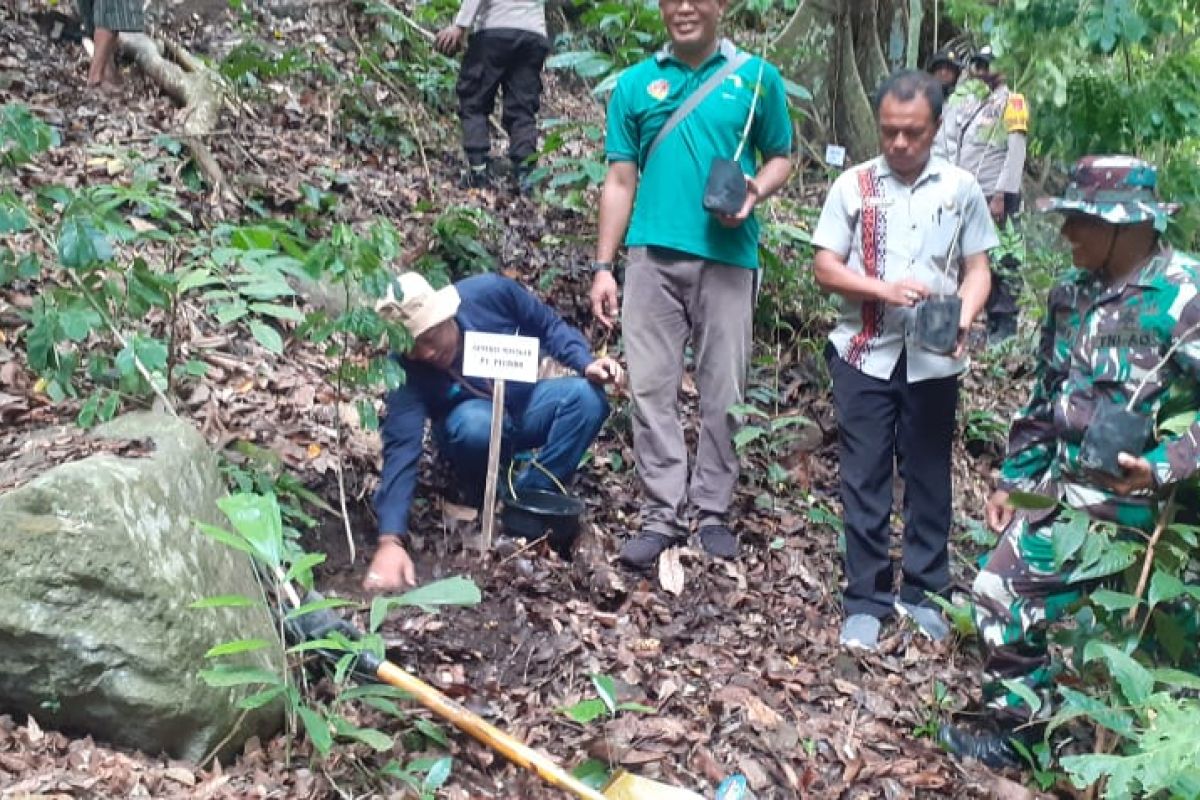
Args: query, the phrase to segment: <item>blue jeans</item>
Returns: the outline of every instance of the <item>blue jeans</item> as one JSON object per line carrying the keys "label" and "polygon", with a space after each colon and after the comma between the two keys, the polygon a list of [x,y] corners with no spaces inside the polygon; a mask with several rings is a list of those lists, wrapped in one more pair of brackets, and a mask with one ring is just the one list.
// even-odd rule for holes
{"label": "blue jeans", "polygon": [[[519,418],[505,414],[501,443],[501,463],[508,463],[514,453],[540,448],[536,460],[565,485],[570,481],[609,413],[609,406],[602,389],[579,376],[539,381],[533,390],[528,404]],[[440,452],[450,461],[460,485],[472,503],[482,497],[485,481],[492,408],[491,400],[469,399],[455,406],[444,419],[433,425],[433,433]],[[530,466],[514,479],[515,489],[557,491],[553,483],[541,470]],[[506,476],[501,474],[499,485],[506,486]]]}

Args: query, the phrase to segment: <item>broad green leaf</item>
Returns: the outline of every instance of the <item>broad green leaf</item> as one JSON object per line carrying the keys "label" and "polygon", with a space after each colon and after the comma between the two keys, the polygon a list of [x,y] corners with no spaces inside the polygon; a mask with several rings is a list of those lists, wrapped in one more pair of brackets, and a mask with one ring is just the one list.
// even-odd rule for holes
{"label": "broad green leaf", "polygon": [[1042,700],[1032,688],[1022,681],[1015,679],[1007,679],[1002,681],[1006,689],[1018,697],[1029,707],[1032,715],[1036,715],[1042,706]]}
{"label": "broad green leaf", "polygon": [[325,718],[306,706],[300,706],[296,710],[310,739],[317,750],[323,755],[327,755],[332,748],[333,740],[329,725]]}
{"label": "broad green leaf", "polygon": [[603,700],[596,698],[591,698],[559,710],[572,720],[580,724],[586,725],[603,716],[607,713],[607,707]]}
{"label": "broad green leaf", "polygon": [[402,719],[406,718],[407,716],[396,703],[386,699],[377,697],[366,697],[359,700],[363,704],[384,713]]}
{"label": "broad green leaf", "polygon": [[429,769],[422,784],[423,791],[431,792],[443,786],[448,779],[452,769],[453,760],[449,757],[444,757],[437,760]]}
{"label": "broad green leaf", "polygon": [[303,578],[307,577],[308,581],[306,585],[311,587],[311,572],[313,568],[325,562],[327,556],[322,553],[306,553],[295,561],[288,569],[285,576],[285,581],[290,581],[297,578]]}
{"label": "broad green leaf", "polygon": [[428,720],[419,718],[414,722],[414,727],[424,736],[431,741],[445,748],[449,748],[449,741],[444,730],[439,726]]}
{"label": "broad green leaf", "polygon": [[265,706],[284,694],[286,686],[279,685],[248,696],[237,703],[239,708],[247,710],[252,710]]}
{"label": "broad green leaf", "polygon": [[218,285],[222,282],[220,278],[213,275],[210,270],[203,268],[196,268],[187,271],[180,279],[177,288],[177,294],[182,295],[194,289],[212,285]]}
{"label": "broad green leaf", "polygon": [[254,551],[250,544],[236,534],[217,527],[203,523],[197,523],[197,527],[203,534],[216,541],[227,546],[245,553],[249,555],[254,555]]}
{"label": "broad green leaf", "polygon": [[29,227],[29,218],[27,210],[16,195],[11,192],[0,193],[0,234],[20,233]]}
{"label": "broad green leaf", "polygon": [[260,605],[260,603],[248,597],[241,595],[220,595],[201,599],[190,604],[189,608],[195,609],[249,607]]}
{"label": "broad green leaf", "polygon": [[91,219],[80,215],[73,215],[64,220],[59,232],[58,243],[58,254],[60,262],[69,269],[84,269],[95,264],[110,261],[114,255],[107,237],[96,226]]}
{"label": "broad green leaf", "polygon": [[1094,639],[1085,646],[1084,653],[1085,662],[1101,659],[1108,665],[1109,671],[1117,682],[1126,700],[1132,705],[1142,705],[1153,691],[1154,678],[1146,668],[1126,653],[1109,644]]}
{"label": "broad green leaf", "polygon": [[1055,566],[1057,570],[1062,570],[1067,562],[1074,557],[1089,535],[1088,519],[1084,514],[1066,514],[1052,525],[1052,539],[1054,554]]}
{"label": "broad green leaf", "polygon": [[249,327],[253,337],[269,351],[275,354],[282,354],[284,349],[284,343],[282,337],[276,329],[268,324],[258,320],[250,320]]}
{"label": "broad green leaf", "polygon": [[1128,738],[1134,735],[1133,719],[1129,713],[1119,708],[1112,707],[1101,701],[1066,686],[1060,686],[1059,691],[1064,700],[1059,716],[1072,715],[1080,715],[1085,716],[1114,732]]}
{"label": "broad green leaf", "polygon": [[602,674],[594,674],[590,676],[595,687],[599,697],[604,703],[610,714],[615,714],[617,707],[615,680],[610,676]]}
{"label": "broad green leaf", "polygon": [[1184,583],[1176,577],[1160,569],[1155,571],[1151,579],[1147,596],[1149,605],[1152,609],[1162,602],[1168,602],[1175,599],[1184,594],[1186,588]]}
{"label": "broad green leaf", "polygon": [[1194,690],[1200,690],[1200,675],[1178,669],[1168,668],[1150,670],[1155,682],[1177,687]]}
{"label": "broad green leaf", "polygon": [[281,319],[297,322],[304,322],[304,314],[294,307],[271,303],[256,302],[249,305],[250,310],[257,313]]}
{"label": "broad green leaf", "polygon": [[354,605],[354,602],[346,599],[338,598],[325,598],[320,600],[304,604],[291,610],[285,615],[285,619],[290,620],[317,611],[337,608]]}
{"label": "broad green leaf", "polygon": [[1160,434],[1164,434],[1171,437],[1176,437],[1184,435],[1196,422],[1199,415],[1196,410],[1189,409],[1185,412],[1173,415],[1159,423],[1158,427]]}
{"label": "broad green leaf", "polygon": [[1128,610],[1138,604],[1137,598],[1132,595],[1107,589],[1098,589],[1090,595],[1091,602],[1111,612]]}
{"label": "broad green leaf", "polygon": [[629,711],[646,714],[657,714],[657,709],[641,703],[633,702],[625,702],[617,704],[616,711]]}
{"label": "broad green leaf", "polygon": [[271,642],[261,639],[254,638],[231,641],[217,645],[209,649],[205,654],[205,658],[214,658],[259,650],[270,646]]}
{"label": "broad green leaf", "polygon": [[575,778],[591,788],[599,790],[608,782],[611,776],[611,772],[607,764],[599,759],[592,758],[585,761],[574,768],[571,773]]}
{"label": "broad green leaf", "polygon": [[755,425],[747,425],[740,428],[734,435],[733,442],[736,449],[740,450],[765,435],[766,431],[763,427]]}
{"label": "broad green leaf", "polygon": [[352,687],[339,693],[338,700],[343,701],[355,700],[370,697],[379,697],[403,700],[412,699],[410,694],[398,688],[383,684],[366,684],[361,686]]}
{"label": "broad green leaf", "polygon": [[319,639],[312,639],[290,646],[287,650],[288,653],[296,653],[307,652],[317,650],[328,650],[341,651],[346,649],[346,643],[344,639],[340,640],[332,638],[321,638]]}
{"label": "broad green leaf", "polygon": [[73,308],[60,309],[59,320],[64,335],[73,342],[80,343],[86,340],[91,331],[102,324],[102,320],[99,314],[92,308],[85,306]]}
{"label": "broad green leaf", "polygon": [[438,606],[473,606],[481,602],[482,597],[478,586],[470,579],[460,576],[455,576],[424,585],[397,597],[378,597],[373,600],[369,617],[369,628],[371,632],[377,631],[392,609],[407,606],[415,606],[430,613]]}
{"label": "broad green leaf", "polygon": [[214,315],[219,324],[223,326],[227,325],[249,314],[249,309],[247,304],[239,298],[227,303],[219,304],[214,311]]}
{"label": "broad green leaf", "polygon": [[281,675],[266,669],[250,667],[236,667],[228,665],[219,665],[211,669],[201,670],[199,674],[208,685],[217,688],[256,684],[276,685],[282,682]]}
{"label": "broad green leaf", "polygon": [[378,752],[390,751],[394,743],[392,739],[378,730],[371,728],[361,728],[353,726],[339,727],[339,734],[366,744]]}
{"label": "broad green leaf", "polygon": [[1015,491],[1010,493],[1009,498],[1009,504],[1018,509],[1029,510],[1044,510],[1053,508],[1058,504],[1056,499],[1042,495],[1024,492]]}
{"label": "broad green leaf", "polygon": [[281,567],[283,543],[283,528],[281,515],[276,498],[272,495],[260,495],[245,493],[238,493],[218,500],[218,506],[229,519],[234,528],[253,549],[253,554],[273,570]]}
{"label": "broad green leaf", "polygon": [[1082,565],[1071,573],[1068,578],[1069,582],[1080,582],[1108,576],[1124,571],[1137,560],[1134,543],[1122,541],[1111,541],[1106,543],[1104,551],[1100,558],[1090,565]]}

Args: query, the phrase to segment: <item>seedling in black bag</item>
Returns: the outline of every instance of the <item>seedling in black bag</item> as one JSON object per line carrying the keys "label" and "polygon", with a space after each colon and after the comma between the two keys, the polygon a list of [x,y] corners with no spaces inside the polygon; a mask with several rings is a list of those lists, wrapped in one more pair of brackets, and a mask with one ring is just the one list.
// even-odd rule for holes
{"label": "seedling in black bag", "polygon": [[747,180],[740,163],[740,159],[752,126],[761,85],[765,59],[761,59],[752,101],[738,146],[732,160],[717,156],[713,158],[707,178],[702,201],[703,208],[711,213],[727,216],[735,216],[740,212],[746,202],[748,189]]}
{"label": "seedling in black bag", "polygon": [[1162,358],[1146,374],[1135,389],[1125,406],[1106,404],[1098,408],[1085,432],[1080,448],[1080,463],[1084,468],[1116,477],[1123,476],[1123,470],[1118,462],[1118,455],[1123,452],[1139,458],[1144,453],[1153,433],[1154,419],[1150,416],[1135,412],[1134,408],[1141,393],[1148,382],[1184,342],[1200,329],[1199,322],[1183,334],[1167,351]]}
{"label": "seedling in black bag", "polygon": [[[957,347],[962,306],[962,299],[953,291],[947,294],[931,294],[916,307],[916,339],[918,344],[929,351],[943,355],[953,354]],[[956,288],[958,278],[951,274],[954,253],[963,222],[961,211],[954,231],[946,258],[934,257],[931,262],[939,275]]]}

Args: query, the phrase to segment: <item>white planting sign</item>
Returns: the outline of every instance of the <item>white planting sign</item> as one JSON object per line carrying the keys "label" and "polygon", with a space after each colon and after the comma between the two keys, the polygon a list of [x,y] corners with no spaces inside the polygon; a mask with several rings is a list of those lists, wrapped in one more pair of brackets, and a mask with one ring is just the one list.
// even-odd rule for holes
{"label": "white planting sign", "polygon": [[470,377],[533,383],[537,380],[539,361],[539,339],[530,337],[467,331],[464,336],[463,376]]}

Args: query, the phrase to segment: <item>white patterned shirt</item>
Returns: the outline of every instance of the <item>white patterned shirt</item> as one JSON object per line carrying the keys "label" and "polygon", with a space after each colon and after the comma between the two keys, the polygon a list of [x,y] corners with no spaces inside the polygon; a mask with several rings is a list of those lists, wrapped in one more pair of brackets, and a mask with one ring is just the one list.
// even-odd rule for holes
{"label": "white patterned shirt", "polygon": [[[957,293],[964,258],[991,250],[1000,243],[983,192],[972,174],[932,156],[920,176],[909,186],[894,175],[882,156],[848,169],[832,185],[813,236],[813,245],[837,254],[853,272],[893,283],[907,278],[922,282],[936,294]],[[859,371],[884,381],[890,378],[903,352],[907,352],[907,381],[911,383],[958,374],[966,368],[966,360],[935,354],[915,343],[915,310],[887,305],[878,301],[861,302],[841,297],[838,324],[829,337],[841,358]],[[948,275],[933,267],[933,257],[947,258],[957,230],[957,238]]]}

